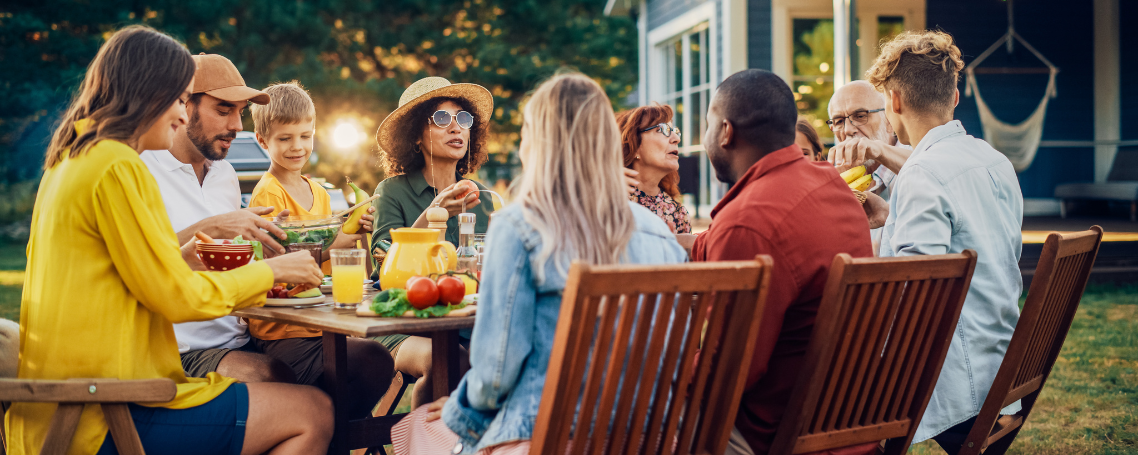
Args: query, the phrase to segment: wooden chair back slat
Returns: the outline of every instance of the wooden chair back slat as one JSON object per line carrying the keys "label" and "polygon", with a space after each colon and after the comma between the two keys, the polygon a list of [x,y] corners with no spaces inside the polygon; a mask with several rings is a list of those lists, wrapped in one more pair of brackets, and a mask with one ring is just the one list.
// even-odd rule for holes
{"label": "wooden chair back slat", "polygon": [[975,252],[968,250],[960,254],[907,258],[852,258],[844,253],[835,257],[818,312],[813,333],[798,381],[770,450],[771,454],[797,454],[886,440],[888,453],[898,454],[907,449],[930,397],[951,341],[976,261]]}
{"label": "wooden chair back slat", "polygon": [[127,405],[133,402],[166,402],[175,398],[177,391],[174,381],[166,378],[129,380],[100,378],[95,379],[41,380],[11,379],[0,379],[0,401],[13,403],[24,402],[59,403],[53,415],[40,454],[45,455],[61,455],[68,452],[85,404],[100,405],[119,454],[126,455],[145,455]]}
{"label": "wooden chair back slat", "polygon": [[[1051,233],[1046,240],[1018,322],[993,384],[970,432],[960,450],[959,454],[1004,453],[1015,438],[1034,405],[1057,359],[1074,318],[1101,243],[1103,232],[1099,226],[1092,226],[1090,230],[1068,234]],[[1004,424],[998,425],[1000,410],[1017,401],[1021,401],[1021,409],[1013,416],[1006,416]]]}
{"label": "wooden chair back slat", "polygon": [[723,453],[740,401],[759,326],[771,264],[769,257],[761,256],[754,261],[746,261],[655,266],[590,266],[573,263],[565,289],[545,386],[531,444],[531,454],[702,454]]}

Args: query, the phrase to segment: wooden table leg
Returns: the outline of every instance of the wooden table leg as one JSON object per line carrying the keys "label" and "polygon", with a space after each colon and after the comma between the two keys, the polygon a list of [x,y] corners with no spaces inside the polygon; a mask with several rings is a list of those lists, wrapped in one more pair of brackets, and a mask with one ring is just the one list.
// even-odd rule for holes
{"label": "wooden table leg", "polygon": [[459,360],[461,353],[458,332],[454,330],[431,332],[432,346],[432,373],[433,399],[436,400],[444,396],[449,396],[450,392],[456,388],[461,377],[459,370]]}
{"label": "wooden table leg", "polygon": [[324,331],[323,336],[324,373],[323,377],[325,390],[329,392],[334,406],[334,433],[329,454],[344,455],[349,454],[348,439],[349,420],[347,411],[350,399],[347,388],[346,359],[346,335]]}

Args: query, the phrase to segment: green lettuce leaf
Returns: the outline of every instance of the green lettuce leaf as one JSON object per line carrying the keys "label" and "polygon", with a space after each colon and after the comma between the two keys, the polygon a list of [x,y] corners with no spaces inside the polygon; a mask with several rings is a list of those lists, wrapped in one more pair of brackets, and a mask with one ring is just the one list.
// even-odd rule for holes
{"label": "green lettuce leaf", "polygon": [[447,315],[450,311],[460,309],[466,306],[467,302],[462,302],[458,304],[445,306],[437,305],[421,310],[417,309],[410,305],[406,298],[406,291],[402,289],[390,289],[379,293],[373,299],[371,305],[371,309],[381,317],[401,317],[407,311],[412,311],[415,317],[419,318],[440,317]]}
{"label": "green lettuce leaf", "polygon": [[253,251],[255,260],[259,261],[264,259],[263,254],[262,245],[259,241],[251,240],[245,240],[239,235],[232,240],[232,244],[249,244],[253,245]]}

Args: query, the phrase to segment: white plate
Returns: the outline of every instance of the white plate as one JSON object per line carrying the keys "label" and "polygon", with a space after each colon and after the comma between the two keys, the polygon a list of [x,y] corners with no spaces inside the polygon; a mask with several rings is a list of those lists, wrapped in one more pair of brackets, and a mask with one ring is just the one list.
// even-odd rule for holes
{"label": "white plate", "polygon": [[[372,291],[375,289],[371,286],[375,281],[368,279],[364,281],[363,287],[365,291]],[[332,293],[333,286],[330,284],[321,284],[320,288],[322,292],[328,294]],[[328,279],[326,282],[330,283],[332,281]]]}
{"label": "white plate", "polygon": [[300,298],[267,298],[266,301],[265,306],[282,306],[286,307],[291,306],[321,304],[325,302],[325,296],[318,296],[320,297]]}

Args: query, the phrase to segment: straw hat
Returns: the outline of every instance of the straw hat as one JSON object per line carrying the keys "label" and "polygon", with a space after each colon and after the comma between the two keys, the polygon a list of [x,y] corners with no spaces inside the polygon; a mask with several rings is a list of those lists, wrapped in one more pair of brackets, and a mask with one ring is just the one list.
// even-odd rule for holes
{"label": "straw hat", "polygon": [[427,77],[410,85],[400,97],[398,108],[389,114],[380,125],[377,132],[376,140],[381,150],[386,151],[393,150],[396,130],[401,126],[405,117],[418,106],[433,99],[442,98],[457,98],[465,100],[472,104],[475,110],[474,115],[481,127],[485,128],[489,123],[493,110],[493,97],[487,89],[477,84],[461,83],[453,84],[443,77]]}

